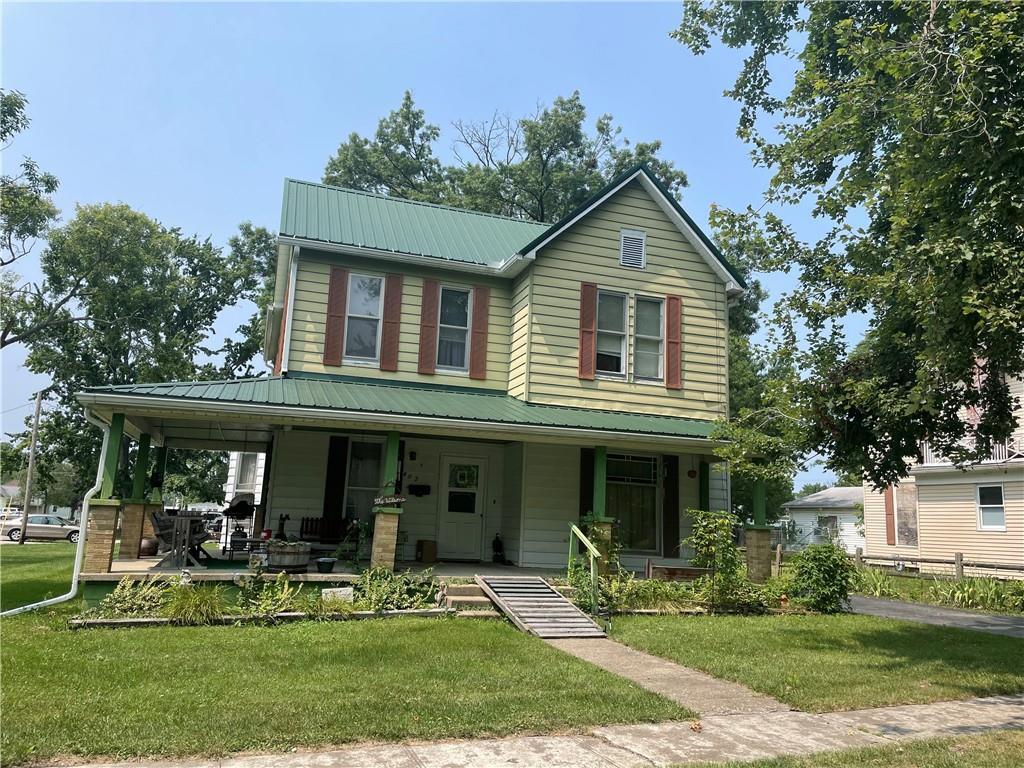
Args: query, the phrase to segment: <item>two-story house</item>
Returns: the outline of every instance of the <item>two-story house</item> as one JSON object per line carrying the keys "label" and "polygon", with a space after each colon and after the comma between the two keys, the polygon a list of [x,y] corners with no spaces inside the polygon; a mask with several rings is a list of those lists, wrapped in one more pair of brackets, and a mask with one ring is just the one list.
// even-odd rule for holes
{"label": "two-story house", "polygon": [[[990,456],[982,462],[960,469],[925,443],[921,445],[920,460],[913,464],[910,475],[903,482],[880,493],[864,485],[864,517],[865,555],[869,558],[898,558],[923,572],[950,573],[957,553],[968,563],[1003,564],[1024,570],[1024,381],[1012,380],[1011,391],[1017,402],[1015,412],[1017,431],[1007,442],[995,446]],[[986,574],[1022,578],[1024,571],[968,567],[963,570],[968,574]]]}
{"label": "two-story house", "polygon": [[[440,560],[489,561],[499,535],[508,561],[523,567],[565,567],[571,525],[587,514],[616,519],[625,563],[638,568],[646,560],[683,562],[680,542],[688,533],[687,509],[728,507],[728,475],[713,454],[712,422],[728,415],[727,307],[744,288],[742,279],[653,175],[642,165],[622,175],[563,221],[550,225],[292,180],[285,181],[274,303],[268,312],[264,352],[274,374],[257,378],[214,382],[146,384],[92,388],[79,396],[90,417],[119,440],[122,432],[158,447],[158,462],[169,447],[232,450],[234,473],[251,485],[260,476],[258,526],[294,537],[333,541],[357,519],[375,524],[374,547],[390,541],[396,561],[412,560],[419,542],[433,542]],[[390,512],[391,526],[374,523],[381,506]]]}

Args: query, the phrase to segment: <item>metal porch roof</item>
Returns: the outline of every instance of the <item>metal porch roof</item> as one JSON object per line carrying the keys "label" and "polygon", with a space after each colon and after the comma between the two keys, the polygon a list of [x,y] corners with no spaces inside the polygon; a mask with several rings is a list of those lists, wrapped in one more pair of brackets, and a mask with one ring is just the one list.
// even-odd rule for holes
{"label": "metal porch roof", "polygon": [[291,374],[287,376],[277,376],[219,381],[138,384],[92,387],[77,395],[87,405],[101,401],[108,407],[116,409],[119,398],[138,403],[137,398],[155,401],[177,401],[183,406],[235,406],[249,404],[258,409],[266,407],[356,412],[524,426],[619,432],[625,435],[663,436],[669,438],[709,439],[714,422],[669,417],[525,403],[504,393],[429,385],[388,382],[337,376],[329,377]]}

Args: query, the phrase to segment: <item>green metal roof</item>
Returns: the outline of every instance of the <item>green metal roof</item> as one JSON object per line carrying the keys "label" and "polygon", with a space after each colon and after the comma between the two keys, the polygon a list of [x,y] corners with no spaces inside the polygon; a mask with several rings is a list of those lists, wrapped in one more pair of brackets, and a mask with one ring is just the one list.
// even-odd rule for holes
{"label": "green metal roof", "polygon": [[381,414],[452,419],[467,422],[486,422],[516,425],[604,431],[683,438],[708,438],[714,427],[714,422],[669,417],[525,403],[502,392],[491,393],[477,389],[379,381],[338,376],[314,376],[306,374],[218,381],[139,384],[92,387],[79,394],[87,402],[90,395],[104,395],[104,401],[116,409],[116,396],[175,399],[187,403],[216,403],[320,409]]}
{"label": "green metal roof", "polygon": [[287,179],[285,183],[280,234],[327,244],[353,246],[474,264],[494,266],[518,253],[520,248],[548,229],[546,224],[391,197],[370,193]]}

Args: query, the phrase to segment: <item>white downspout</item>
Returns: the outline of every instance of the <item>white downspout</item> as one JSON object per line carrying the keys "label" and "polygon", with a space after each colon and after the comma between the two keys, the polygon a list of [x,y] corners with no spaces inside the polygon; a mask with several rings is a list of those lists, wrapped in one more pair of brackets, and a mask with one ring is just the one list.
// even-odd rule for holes
{"label": "white downspout", "polygon": [[86,408],[85,415],[86,419],[103,430],[103,440],[95,484],[86,492],[83,502],[79,537],[76,552],[71,585],[69,591],[62,595],[8,610],[0,613],[0,617],[7,617],[70,600],[76,596],[78,590],[79,576],[84,555],[89,508],[89,503],[92,498],[101,488],[103,468],[108,447],[110,431],[109,426],[98,419]]}

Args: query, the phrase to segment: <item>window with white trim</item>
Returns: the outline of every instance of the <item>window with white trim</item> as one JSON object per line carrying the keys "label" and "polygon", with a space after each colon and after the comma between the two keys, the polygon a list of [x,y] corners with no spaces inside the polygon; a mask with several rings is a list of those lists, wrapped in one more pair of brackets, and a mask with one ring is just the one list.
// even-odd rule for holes
{"label": "window with white trim", "polygon": [[638,296],[635,304],[634,355],[633,371],[635,379],[654,380],[661,380],[663,376],[664,322],[664,300],[652,297]]}
{"label": "window with white trim", "polygon": [[643,230],[621,229],[620,234],[620,265],[637,269],[644,269],[646,264],[646,235]]}
{"label": "window with white trim", "polygon": [[377,362],[379,357],[383,292],[383,278],[352,273],[349,280],[346,308],[345,340],[344,357],[347,361],[363,362]]}
{"label": "window with white trim", "polygon": [[236,492],[254,492],[256,484],[256,474],[258,455],[255,453],[241,453],[238,458],[237,477],[235,487]]}
{"label": "window with white trim", "polygon": [[627,296],[623,294],[599,291],[597,301],[596,372],[624,376],[626,356]]}
{"label": "window with white trim", "polygon": [[1003,490],[1003,485],[978,485],[977,490],[978,530],[1005,530],[1005,512]]}
{"label": "window with white trim", "polygon": [[438,368],[447,370],[464,371],[468,370],[468,357],[470,338],[471,294],[470,290],[442,286],[440,294],[437,363]]}

